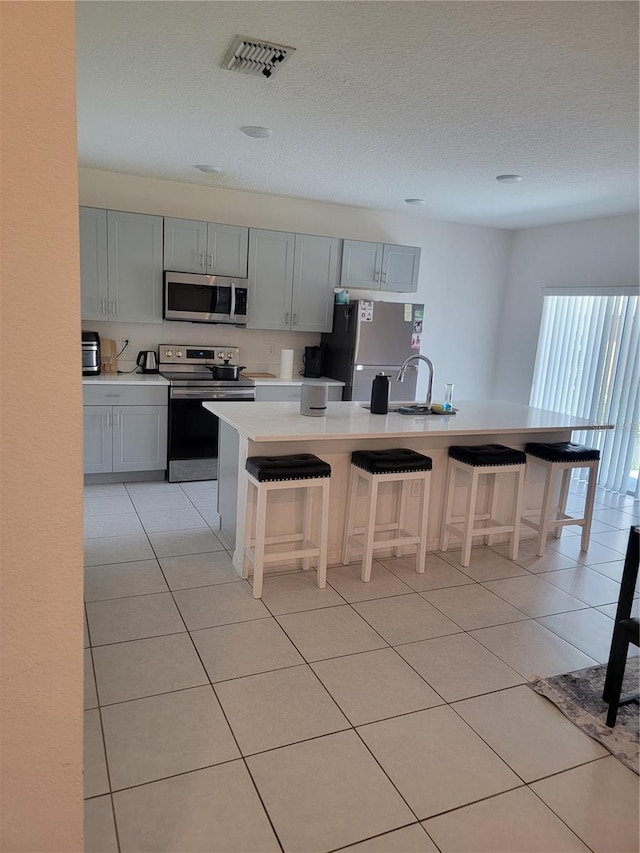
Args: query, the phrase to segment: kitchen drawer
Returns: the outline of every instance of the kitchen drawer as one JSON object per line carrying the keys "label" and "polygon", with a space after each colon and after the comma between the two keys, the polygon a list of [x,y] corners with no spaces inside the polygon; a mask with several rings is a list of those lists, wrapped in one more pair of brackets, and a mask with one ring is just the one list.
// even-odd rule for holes
{"label": "kitchen drawer", "polygon": [[270,402],[279,401],[284,402],[289,401],[299,401],[301,398],[301,383],[298,385],[280,385],[256,386],[256,401],[261,402]]}
{"label": "kitchen drawer", "polygon": [[83,385],[83,404],[91,406],[110,405],[117,406],[168,405],[168,386],[135,385],[137,386],[119,385],[115,384],[107,386],[90,385],[90,384]]}

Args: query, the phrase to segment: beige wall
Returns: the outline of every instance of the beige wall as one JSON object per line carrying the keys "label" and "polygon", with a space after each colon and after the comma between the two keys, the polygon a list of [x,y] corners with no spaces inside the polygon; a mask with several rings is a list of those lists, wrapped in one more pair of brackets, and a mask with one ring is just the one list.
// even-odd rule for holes
{"label": "beige wall", "polygon": [[81,851],[82,847],[82,517],[80,340],[76,157],[74,8],[71,2],[1,2],[2,168],[1,213],[2,265],[1,296],[1,516],[0,633],[0,769],[2,776],[2,806],[0,814],[0,848],[5,851]]}

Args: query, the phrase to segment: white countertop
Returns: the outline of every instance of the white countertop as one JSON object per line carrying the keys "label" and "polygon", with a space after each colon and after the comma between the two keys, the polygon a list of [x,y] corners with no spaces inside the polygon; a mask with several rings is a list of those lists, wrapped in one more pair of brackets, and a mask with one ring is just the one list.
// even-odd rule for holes
{"label": "white countertop", "polygon": [[304,381],[315,382],[321,382],[330,386],[344,387],[345,383],[341,381],[324,377],[315,378],[298,376],[290,380],[273,377],[255,377],[250,371],[246,374],[248,378],[252,378],[257,386],[267,386],[271,385],[284,386],[300,386]]}
{"label": "white countertop", "polygon": [[267,403],[230,402],[204,402],[204,407],[238,430],[239,434],[253,441],[276,441],[373,438],[428,434],[432,436],[441,436],[547,432],[555,430],[587,430],[611,428],[611,425],[597,423],[584,419],[502,401],[463,401],[456,404],[460,410],[454,415],[408,416],[392,413],[385,415],[373,415],[359,404],[351,402],[329,402],[325,417],[309,417],[300,414],[300,403],[271,402]]}
{"label": "white countertop", "polygon": [[103,374],[95,376],[82,376],[83,385],[96,385],[109,384],[132,385],[150,385],[169,386],[168,380],[158,374],[127,373]]}

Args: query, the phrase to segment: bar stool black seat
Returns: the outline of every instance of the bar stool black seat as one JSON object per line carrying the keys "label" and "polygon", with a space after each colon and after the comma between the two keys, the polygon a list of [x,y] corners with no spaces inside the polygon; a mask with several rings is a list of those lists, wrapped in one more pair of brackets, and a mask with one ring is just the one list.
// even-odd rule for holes
{"label": "bar stool black seat", "polygon": [[432,471],[432,462],[431,458],[410,449],[398,448],[397,449],[381,450],[353,451],[351,458],[352,464],[372,474],[381,474],[424,471]]}
{"label": "bar stool black seat", "polygon": [[302,479],[321,477],[327,477],[331,475],[330,465],[312,454],[292,454],[281,456],[256,456],[247,458],[246,469],[258,482]]}
{"label": "bar stool black seat", "polygon": [[526,456],[524,452],[505,446],[497,444],[488,444],[476,446],[450,446],[449,451],[449,457],[455,459],[468,465],[477,466],[517,465],[526,463]]}
{"label": "bar stool black seat", "polygon": [[[544,556],[548,534],[552,530],[556,538],[560,538],[563,527],[569,525],[576,525],[582,527],[581,550],[588,550],[595,495],[596,482],[600,456],[600,450],[569,442],[545,443],[530,442],[525,445],[525,452],[530,462],[545,468],[546,477],[541,509],[538,521],[531,519],[529,515],[538,513],[525,513],[522,518],[522,523],[538,531],[537,556]],[[567,515],[566,508],[571,472],[580,468],[588,468],[588,482],[583,513],[580,517]],[[556,473],[562,471],[562,476],[557,503],[554,492],[554,480]]]}
{"label": "bar stool black seat", "polygon": [[631,527],[624,565],[620,591],[603,693],[603,699],[609,704],[606,722],[607,726],[614,728],[619,707],[634,701],[638,702],[638,693],[621,699],[622,684],[625,670],[628,648],[630,644],[640,647],[640,621],[636,618],[631,617],[631,612],[639,568],[639,543],[640,527]]}

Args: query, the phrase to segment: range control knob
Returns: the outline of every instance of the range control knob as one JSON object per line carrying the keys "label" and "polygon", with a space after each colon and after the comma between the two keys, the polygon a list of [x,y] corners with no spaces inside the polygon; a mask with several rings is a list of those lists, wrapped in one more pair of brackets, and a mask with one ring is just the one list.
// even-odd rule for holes
{"label": "range control knob", "polygon": [[176,350],[176,356],[180,358],[181,357],[183,356],[183,352],[182,350],[178,350],[177,352]]}
{"label": "range control knob", "polygon": [[226,354],[226,358],[231,359],[233,358],[233,352],[227,352]]}
{"label": "range control knob", "polygon": [[217,353],[217,357],[221,359],[223,359],[226,357],[224,352],[222,351],[221,351]]}
{"label": "range control knob", "polygon": [[172,357],[173,356],[173,352],[171,349],[167,349],[164,354],[168,357]]}

